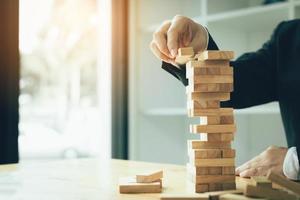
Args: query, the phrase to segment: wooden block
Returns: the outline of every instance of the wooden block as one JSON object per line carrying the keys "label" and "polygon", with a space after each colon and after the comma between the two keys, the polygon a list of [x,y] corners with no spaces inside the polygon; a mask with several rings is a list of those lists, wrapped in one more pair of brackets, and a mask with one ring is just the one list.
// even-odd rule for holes
{"label": "wooden block", "polygon": [[208,195],[194,194],[188,194],[190,195],[184,194],[163,194],[160,198],[160,200],[209,200],[209,199]]}
{"label": "wooden block", "polygon": [[191,68],[206,67],[229,67],[230,65],[230,64],[229,60],[207,60],[203,61],[197,60],[193,60],[188,62],[187,61],[186,67],[187,69]]}
{"label": "wooden block", "polygon": [[217,92],[228,93],[233,91],[233,83],[199,83],[193,84],[195,83],[189,83],[189,84],[186,88],[186,93],[195,92]]}
{"label": "wooden block", "polygon": [[195,187],[195,191],[198,193],[208,192],[209,191],[209,187],[208,184],[196,184]]}
{"label": "wooden block", "polygon": [[274,183],[275,183],[293,192],[298,195],[300,195],[300,184],[292,181],[271,171],[269,171],[269,173],[267,175],[267,179]]}
{"label": "wooden block", "polygon": [[122,193],[160,193],[162,190],[162,183],[160,179],[158,182],[146,183],[137,183],[135,177],[126,177],[124,178],[120,178],[119,181],[119,192]]}
{"label": "wooden block", "polygon": [[188,151],[189,157],[196,159],[213,158],[222,158],[222,150],[220,149],[189,149]]}
{"label": "wooden block", "polygon": [[233,124],[234,122],[234,116],[232,115],[222,115],[224,116],[220,116],[220,124]]}
{"label": "wooden block", "polygon": [[286,191],[273,189],[272,188],[262,187],[258,187],[251,185],[247,185],[245,188],[244,194],[247,196],[252,197],[258,197],[270,199],[277,200],[296,200],[297,198],[296,196],[288,193]]}
{"label": "wooden block", "polygon": [[209,101],[201,100],[197,101],[193,100],[188,100],[187,103],[187,108],[190,109],[216,109],[220,108],[220,101],[216,100]]}
{"label": "wooden block", "polygon": [[178,51],[178,56],[176,56],[175,61],[177,64],[181,65],[186,63],[189,62],[189,61],[195,59],[193,58],[194,56],[194,52],[192,47],[188,47],[184,48],[179,48]]}
{"label": "wooden block", "polygon": [[219,197],[226,194],[243,194],[243,191],[241,190],[226,190],[228,191],[224,191],[210,192],[205,194],[209,195],[209,199],[212,200],[219,200]]}
{"label": "wooden block", "polygon": [[234,182],[230,183],[222,183],[222,189],[225,190],[235,190],[236,188],[236,183]]}
{"label": "wooden block", "polygon": [[251,179],[252,183],[254,186],[263,187],[272,188],[272,182],[268,180],[266,176],[252,176]]}
{"label": "wooden block", "polygon": [[235,181],[235,176],[231,175],[204,175],[198,176],[190,175],[194,178],[193,179],[192,181],[197,184],[220,183],[224,183],[228,182],[230,183]]}
{"label": "wooden block", "polygon": [[235,175],[235,166],[228,166],[226,167],[222,167],[222,174],[225,175]]}
{"label": "wooden block", "polygon": [[196,92],[192,92],[187,94],[187,99],[190,100],[198,100],[196,101],[204,100],[208,101],[210,100],[214,100],[225,101],[230,100],[230,93],[222,93],[214,92],[208,93]]}
{"label": "wooden block", "polygon": [[[224,194],[219,196],[219,200],[257,200],[257,198],[253,198],[244,196],[240,194]],[[261,200],[266,200],[268,199],[262,198],[264,199],[260,198],[258,199]]]}
{"label": "wooden block", "polygon": [[188,163],[187,166],[187,168],[188,172],[196,176],[205,175],[222,175],[222,167],[198,167],[192,166],[192,165]]}
{"label": "wooden block", "polygon": [[189,84],[198,84],[203,83],[201,84],[208,83],[233,83],[233,76],[231,75],[196,75],[198,76],[193,76],[188,79]]}
{"label": "wooden block", "polygon": [[136,175],[136,181],[139,183],[149,183],[154,182],[162,178],[163,178],[163,172],[161,169],[160,171],[150,172],[151,173],[140,174]]}
{"label": "wooden block", "polygon": [[210,192],[213,191],[222,191],[223,190],[222,183],[209,183],[208,186],[209,186],[209,190]]}
{"label": "wooden block", "polygon": [[234,58],[234,52],[232,51],[224,51],[212,50],[208,50],[210,51],[205,51],[201,53],[198,57],[198,60],[230,60]]}
{"label": "wooden block", "polygon": [[235,158],[236,157],[236,153],[235,149],[222,149],[222,158]]}
{"label": "wooden block", "polygon": [[186,47],[184,48],[179,48],[178,51],[178,56],[188,56],[193,57],[194,56],[194,52],[193,47]]}
{"label": "wooden block", "polygon": [[220,167],[231,166],[235,166],[235,159],[233,158],[226,158],[208,159],[191,159],[190,157],[190,163],[195,166],[200,167]]}
{"label": "wooden block", "polygon": [[186,78],[195,77],[193,76],[210,75],[233,75],[233,68],[231,67],[226,67],[220,66],[222,67],[206,67],[190,68],[186,68]]}
{"label": "wooden block", "polygon": [[218,116],[233,115],[233,109],[231,108],[221,108],[219,109],[188,109],[188,113],[189,117],[203,116],[207,117],[205,116]]}
{"label": "wooden block", "polygon": [[186,141],[188,142],[188,149],[227,149],[231,148],[231,142],[205,142],[197,140],[190,140]]}
{"label": "wooden block", "polygon": [[193,133],[234,133],[236,131],[236,127],[235,124],[221,124],[217,125],[190,125],[190,132]]}
{"label": "wooden block", "polygon": [[220,142],[224,141],[226,142],[235,140],[234,139],[234,134],[232,133],[195,133],[200,135],[200,139],[201,141],[214,142]]}

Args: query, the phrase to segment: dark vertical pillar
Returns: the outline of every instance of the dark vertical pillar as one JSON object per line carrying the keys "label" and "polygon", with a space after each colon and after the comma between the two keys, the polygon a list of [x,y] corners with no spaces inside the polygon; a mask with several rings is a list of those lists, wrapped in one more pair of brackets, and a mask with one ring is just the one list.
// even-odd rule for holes
{"label": "dark vertical pillar", "polygon": [[19,119],[18,110],[19,82],[19,54],[18,35],[19,33],[18,28],[19,14],[18,5],[18,0],[1,0],[0,3],[0,164],[9,163],[14,163],[18,162],[18,121]]}

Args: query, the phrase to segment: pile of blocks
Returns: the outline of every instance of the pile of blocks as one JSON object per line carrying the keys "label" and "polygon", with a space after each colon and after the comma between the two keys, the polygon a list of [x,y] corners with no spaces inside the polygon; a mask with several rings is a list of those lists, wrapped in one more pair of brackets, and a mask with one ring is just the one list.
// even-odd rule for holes
{"label": "pile of blocks", "polygon": [[162,191],[162,185],[163,171],[159,170],[160,171],[155,171],[147,173],[142,174],[138,174],[134,177],[124,177],[119,179],[119,192],[122,193],[161,193]]}
{"label": "pile of blocks", "polygon": [[235,179],[235,150],[231,148],[231,142],[233,141],[236,128],[234,121],[233,108],[220,108],[220,101],[226,101],[230,99],[230,94],[233,90],[233,69],[229,63],[234,56],[233,51],[205,51],[199,54],[194,54],[193,48],[180,48],[176,60],[177,63],[182,64],[186,62],[186,76],[188,80],[188,85],[186,88],[188,117],[200,117],[200,124],[190,125],[190,133],[197,134],[201,137],[197,140],[188,140],[188,149],[189,163],[187,164],[188,176],[195,184],[195,192],[203,192],[225,190],[231,190],[236,188]]}

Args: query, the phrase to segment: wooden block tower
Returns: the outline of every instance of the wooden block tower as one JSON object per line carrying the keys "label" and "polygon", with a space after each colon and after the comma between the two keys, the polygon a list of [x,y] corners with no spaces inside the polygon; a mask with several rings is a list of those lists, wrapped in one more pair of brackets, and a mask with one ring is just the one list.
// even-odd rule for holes
{"label": "wooden block tower", "polygon": [[190,125],[190,132],[199,135],[200,139],[188,141],[188,151],[189,161],[187,165],[188,176],[195,184],[195,192],[203,192],[223,190],[230,190],[236,188],[235,179],[235,150],[231,148],[231,142],[233,141],[236,128],[234,121],[233,112],[233,108],[220,108],[220,101],[226,101],[230,99],[230,94],[233,90],[233,68],[230,67],[229,60],[234,58],[234,53],[231,51],[207,51],[194,55],[192,47],[180,49],[176,61],[180,61],[180,64],[186,63],[186,74],[188,81],[188,85],[186,88],[188,117],[200,117],[200,123],[195,125]]}

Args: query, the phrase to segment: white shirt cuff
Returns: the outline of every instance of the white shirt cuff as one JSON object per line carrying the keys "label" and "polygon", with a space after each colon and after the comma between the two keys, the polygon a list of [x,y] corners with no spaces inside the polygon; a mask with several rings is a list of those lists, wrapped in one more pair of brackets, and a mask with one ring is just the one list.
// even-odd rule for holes
{"label": "white shirt cuff", "polygon": [[290,147],[285,157],[283,165],[283,172],[286,177],[293,180],[298,180],[299,178],[299,162],[297,153],[296,148],[297,147]]}

